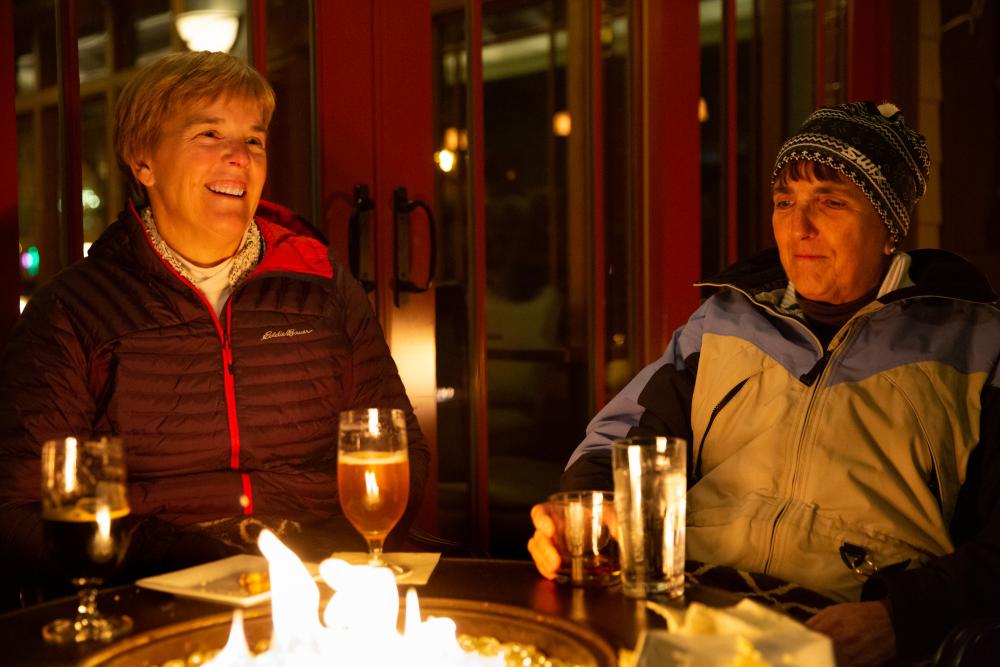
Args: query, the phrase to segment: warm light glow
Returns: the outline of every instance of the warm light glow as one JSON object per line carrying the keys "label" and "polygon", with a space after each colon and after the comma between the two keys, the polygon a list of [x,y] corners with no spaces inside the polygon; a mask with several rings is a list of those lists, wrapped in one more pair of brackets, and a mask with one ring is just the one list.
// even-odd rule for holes
{"label": "warm light glow", "polygon": [[105,505],[98,508],[95,516],[95,520],[98,530],[98,535],[105,539],[110,538],[111,517],[109,508]]}
{"label": "warm light glow", "polygon": [[602,535],[603,521],[603,506],[604,500],[603,493],[595,492],[592,497],[591,528],[590,532],[591,538],[591,553],[598,553],[600,549],[600,539]]}
{"label": "warm light glow", "polygon": [[202,10],[185,12],[177,14],[175,18],[175,25],[178,33],[191,51],[207,51],[228,52],[233,46],[237,37],[239,26],[239,13],[232,10],[217,9],[219,10]]}
{"label": "warm light glow", "polygon": [[378,498],[380,494],[378,483],[376,477],[375,472],[367,469],[364,473],[365,487],[366,499],[371,497]]}
{"label": "warm light glow", "polygon": [[96,508],[95,517],[95,521],[97,528],[97,532],[92,543],[93,555],[101,559],[105,559],[111,556],[114,550],[114,544],[111,537],[111,513],[109,507],[105,504],[101,504]]}
{"label": "warm light glow", "polygon": [[380,431],[378,420],[378,409],[374,408],[370,408],[368,411],[368,431],[371,435],[375,436],[379,435]]}
{"label": "warm light glow", "polygon": [[22,314],[28,302],[27,298],[21,295],[20,300],[20,311]]}
{"label": "warm light glow", "polygon": [[709,114],[707,102],[704,97],[699,97],[698,110],[698,119],[701,124],[707,122],[709,118]]}
{"label": "warm light glow", "polygon": [[447,127],[444,132],[444,136],[443,145],[446,150],[453,152],[459,149],[459,130],[455,127]]}
{"label": "warm light glow", "polygon": [[571,135],[572,125],[571,117],[568,111],[558,111],[553,116],[553,131],[555,135],[565,137]]}
{"label": "warm light glow", "polygon": [[231,630],[227,643],[221,652],[209,663],[215,667],[238,667],[251,664],[253,657],[248,648],[244,627],[242,610],[237,609],[234,614]]}
{"label": "warm light glow", "polygon": [[317,613],[320,597],[318,587],[301,561],[269,531],[263,530],[257,544],[269,562],[273,632],[269,650],[254,657],[248,651],[240,613],[236,611],[228,644],[206,667],[276,666],[317,667],[329,665],[432,665],[446,667],[501,667],[506,664],[503,652],[493,658],[464,652],[457,643],[455,622],[446,618],[431,618],[421,622],[416,592],[411,589],[407,594],[407,606],[403,634],[395,630],[399,608],[399,593],[390,569],[351,565],[341,560],[329,559],[319,565],[320,576],[335,592],[322,613],[322,624]]}
{"label": "warm light glow", "polygon": [[83,256],[86,257],[89,253],[90,248],[92,247],[92,243],[90,242],[84,242],[83,245]]}
{"label": "warm light glow", "polygon": [[86,209],[98,209],[101,204],[101,200],[98,194],[92,188],[84,188],[82,191],[82,206]]}
{"label": "warm light glow", "polygon": [[452,171],[456,162],[456,154],[452,151],[448,149],[443,149],[434,154],[435,161],[443,172],[448,173]]}
{"label": "warm light glow", "polygon": [[76,472],[77,450],[78,441],[73,437],[69,437],[65,439],[65,450],[63,480],[64,490],[67,494],[73,492],[77,485]]}

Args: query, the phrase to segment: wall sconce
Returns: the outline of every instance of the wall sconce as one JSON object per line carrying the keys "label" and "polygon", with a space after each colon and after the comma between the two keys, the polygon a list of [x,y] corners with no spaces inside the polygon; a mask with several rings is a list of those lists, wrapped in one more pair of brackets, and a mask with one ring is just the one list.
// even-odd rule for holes
{"label": "wall sconce", "polygon": [[239,12],[231,10],[218,9],[216,10],[199,10],[183,12],[176,15],[174,21],[178,33],[191,51],[210,51],[229,52],[236,40],[239,27]]}

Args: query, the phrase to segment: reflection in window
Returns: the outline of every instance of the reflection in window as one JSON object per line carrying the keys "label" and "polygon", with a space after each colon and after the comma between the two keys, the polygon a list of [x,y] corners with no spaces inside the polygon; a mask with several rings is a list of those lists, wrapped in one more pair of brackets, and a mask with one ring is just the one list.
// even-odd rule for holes
{"label": "reflection in window", "polygon": [[77,19],[79,78],[81,83],[106,76],[110,73],[109,64],[107,60],[108,48],[108,33],[105,26],[103,7],[104,3],[99,0],[77,0]]}
{"label": "reflection in window", "polygon": [[169,0],[153,0],[137,4],[132,8],[133,14],[131,28],[133,32],[135,45],[134,64],[140,66],[158,59],[175,49],[170,41],[173,29],[173,17],[170,11]]}
{"label": "reflection in window", "polygon": [[[754,157],[752,131],[755,121],[750,85],[753,65],[754,7],[752,0],[739,0],[735,3],[736,55],[736,99],[725,100],[727,75],[723,25],[723,0],[701,0],[699,7],[701,54],[701,102],[699,112],[701,127],[701,192],[702,244],[701,263],[703,276],[712,277],[727,265],[731,257],[739,258],[748,254],[753,245],[753,231],[757,216],[753,205],[757,183],[755,171],[751,166]],[[736,123],[736,183],[728,183],[726,144],[727,124],[725,103],[735,105]],[[730,249],[728,233],[727,194],[732,189],[736,190],[736,210],[738,233],[738,247]]]}
{"label": "reflection in window", "polygon": [[[94,242],[106,226],[109,213],[109,171],[117,163],[109,161],[107,149],[107,118],[105,98],[101,96],[83,101],[81,107],[82,201],[84,240],[88,243]],[[121,204],[115,203],[116,208]]]}
{"label": "reflection in window", "polygon": [[[487,381],[489,440],[490,553],[522,557],[530,526],[523,521],[530,507],[556,489],[562,468],[583,434],[590,411],[590,329],[593,279],[606,277],[608,334],[602,342],[618,383],[630,373],[630,207],[627,180],[628,168],[627,1],[604,2],[598,56],[603,58],[605,209],[595,212],[580,204],[591,195],[586,160],[570,164],[571,146],[583,146],[589,133],[586,94],[570,88],[570,64],[584,73],[588,41],[574,31],[588,29],[581,9],[565,0],[518,1],[483,4],[483,74],[486,270]],[[466,50],[463,12],[435,15],[435,135],[437,194],[442,262],[437,289],[438,384],[453,389],[439,406],[440,513],[442,533],[468,542],[470,491],[468,360],[469,339],[468,246],[471,232],[467,218]],[[596,271],[588,262],[595,239],[589,216],[605,216],[605,266]]]}
{"label": "reflection in window", "polygon": [[17,147],[19,176],[18,181],[18,205],[19,237],[18,258],[22,286],[30,284],[38,273],[38,243],[35,205],[37,193],[35,189],[36,179],[31,176],[37,172],[37,165],[34,147],[35,141],[31,114],[22,114],[17,116]]}

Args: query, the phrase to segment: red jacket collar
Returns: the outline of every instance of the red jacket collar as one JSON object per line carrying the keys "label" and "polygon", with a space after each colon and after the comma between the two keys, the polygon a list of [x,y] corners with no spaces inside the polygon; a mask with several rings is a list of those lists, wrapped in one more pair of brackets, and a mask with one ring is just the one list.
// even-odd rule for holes
{"label": "red jacket collar", "polygon": [[[251,274],[251,277],[269,272],[286,272],[320,276],[326,278],[333,278],[334,272],[329,256],[327,244],[318,231],[290,210],[272,202],[261,200],[253,217],[260,230],[265,246],[264,256]],[[141,218],[134,204],[130,200],[129,208],[143,230]]]}

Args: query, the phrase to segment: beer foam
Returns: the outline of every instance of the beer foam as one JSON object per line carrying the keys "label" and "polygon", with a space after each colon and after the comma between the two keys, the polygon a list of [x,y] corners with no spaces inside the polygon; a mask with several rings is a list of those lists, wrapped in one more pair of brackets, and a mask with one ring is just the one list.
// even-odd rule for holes
{"label": "beer foam", "polygon": [[339,463],[346,465],[361,465],[365,466],[398,464],[407,462],[407,451],[388,452],[360,451],[347,453],[343,452],[339,453]]}

